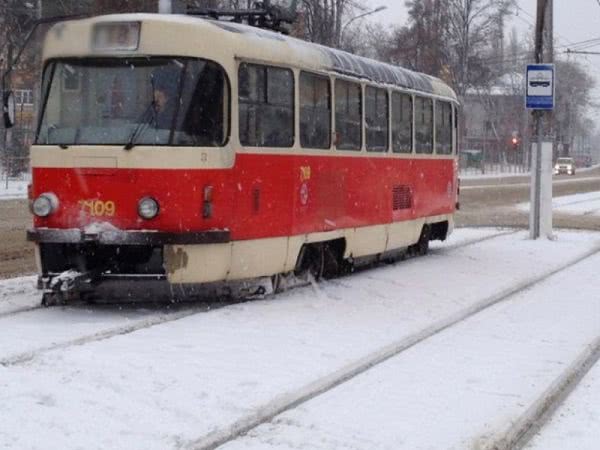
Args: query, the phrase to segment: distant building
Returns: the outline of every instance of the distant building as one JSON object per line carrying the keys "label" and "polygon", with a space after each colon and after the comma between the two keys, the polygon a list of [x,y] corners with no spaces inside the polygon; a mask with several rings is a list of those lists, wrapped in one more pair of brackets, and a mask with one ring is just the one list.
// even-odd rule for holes
{"label": "distant building", "polygon": [[493,84],[487,87],[479,89],[469,89],[462,99],[465,119],[463,149],[481,151],[483,163],[504,163],[521,165],[526,163],[527,159],[526,144],[523,139],[527,137],[527,113],[525,109],[523,100],[524,80],[522,74],[514,73],[509,73],[495,80]]}

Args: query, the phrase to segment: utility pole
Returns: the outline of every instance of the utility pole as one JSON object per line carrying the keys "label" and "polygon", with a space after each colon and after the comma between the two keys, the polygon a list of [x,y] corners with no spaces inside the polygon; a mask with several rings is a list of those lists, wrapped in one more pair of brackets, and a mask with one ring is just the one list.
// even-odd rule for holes
{"label": "utility pole", "polygon": [[158,6],[159,12],[159,13],[166,14],[170,14],[174,11],[173,10],[172,0],[159,0]]}
{"label": "utility pole", "polygon": [[[536,64],[549,63],[553,62],[553,0],[537,0],[537,10],[535,40],[535,60]],[[541,185],[542,173],[542,143],[544,132],[544,111],[534,111],[533,114],[537,139],[534,172],[534,189],[532,206],[533,210],[532,222],[530,225],[530,235],[532,239],[539,239],[541,232],[541,205],[542,189]]]}
{"label": "utility pole", "polygon": [[[11,159],[9,147],[11,134],[10,130],[4,125],[2,135],[2,146],[4,151],[5,163],[4,161],[5,181],[5,189],[8,189],[9,185],[9,179],[11,171]],[[13,55],[14,47],[12,42],[9,37],[9,31],[6,32],[7,50],[7,67],[10,67],[10,64],[13,59]],[[6,94],[10,90],[5,81],[2,84],[2,91],[1,95],[3,108]]]}

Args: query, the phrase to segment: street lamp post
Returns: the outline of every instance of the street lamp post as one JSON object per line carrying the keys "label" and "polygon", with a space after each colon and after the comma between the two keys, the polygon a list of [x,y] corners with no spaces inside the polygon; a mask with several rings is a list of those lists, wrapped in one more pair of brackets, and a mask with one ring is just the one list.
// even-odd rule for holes
{"label": "street lamp post", "polygon": [[343,42],[343,40],[344,34],[349,25],[358,19],[383,11],[387,9],[387,6],[379,6],[379,7],[356,16],[352,18],[342,26],[341,30],[338,45],[339,48]]}

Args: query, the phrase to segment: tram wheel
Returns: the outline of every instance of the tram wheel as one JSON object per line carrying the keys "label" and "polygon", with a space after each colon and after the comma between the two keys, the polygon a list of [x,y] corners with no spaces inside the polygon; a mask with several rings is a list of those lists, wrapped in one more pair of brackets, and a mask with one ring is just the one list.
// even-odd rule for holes
{"label": "tram wheel", "polygon": [[431,227],[428,225],[424,225],[418,242],[409,248],[411,254],[418,256],[423,256],[427,254],[429,250],[429,246],[431,235]]}
{"label": "tram wheel", "polygon": [[322,278],[325,270],[325,253],[323,244],[319,243],[314,244],[308,244],[303,247],[300,253],[298,263],[295,272],[296,276],[308,276],[317,281]]}
{"label": "tram wheel", "polygon": [[42,294],[41,306],[46,307],[50,307],[63,305],[66,303],[64,297],[60,293],[54,292],[46,292]]}

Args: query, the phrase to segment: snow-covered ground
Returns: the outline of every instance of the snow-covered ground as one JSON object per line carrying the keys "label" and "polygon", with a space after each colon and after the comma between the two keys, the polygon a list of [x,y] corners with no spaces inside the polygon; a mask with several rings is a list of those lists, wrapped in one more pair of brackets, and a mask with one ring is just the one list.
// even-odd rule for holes
{"label": "snow-covered ground", "polygon": [[[492,187],[502,189],[510,189],[526,187],[530,187],[532,182],[527,181],[516,183],[511,183],[503,182],[498,178],[498,184],[493,185],[488,183],[487,184],[469,185],[461,186],[461,190],[470,190],[477,189],[488,188],[488,189]],[[553,185],[566,185],[592,181],[598,181],[600,178],[597,176],[588,176],[590,177],[574,178],[569,177],[553,178]]]}
{"label": "snow-covered ground", "polygon": [[[229,450],[237,449],[300,448],[308,441],[313,449],[358,448],[455,449],[472,449],[500,437],[504,429],[509,427],[509,420],[525,413],[527,408],[543,395],[546,388],[559,376],[571,359],[600,333],[598,318],[600,303],[596,284],[599,255],[565,272],[564,277],[579,288],[570,295],[552,295],[564,287],[564,280],[557,277],[533,290],[525,292],[472,318],[360,376],[313,400],[270,421],[225,448]],[[565,445],[561,449],[572,448],[581,450],[579,446]],[[580,286],[594,286],[594,290],[586,289]],[[598,414],[600,407],[598,403],[594,406]],[[598,430],[590,433],[598,437]],[[582,315],[590,315],[587,321]]]}
{"label": "snow-covered ground", "polygon": [[[597,279],[599,233],[559,231],[557,242],[527,240],[525,231],[458,230],[449,243],[436,244],[429,256],[380,267],[261,300],[173,317],[179,320],[152,321],[162,310],[92,306],[45,309],[9,314],[22,301],[22,307],[31,306],[34,295],[32,278],[0,282],[0,293],[12,289],[13,295],[0,295],[0,305],[12,302],[0,315],[0,402],[3,412],[0,424],[0,448],[122,449],[202,448],[203,444],[226,443],[225,448],[325,448],[461,449],[495,439],[509,428],[598,334],[599,289]],[[229,439],[248,429],[250,433],[238,440]]]}
{"label": "snow-covered ground", "polygon": [[460,170],[460,179],[481,179],[500,178],[524,176],[529,176],[531,172],[523,170],[525,168],[518,166],[511,166],[507,165],[503,167],[499,165],[489,165],[483,174],[480,169],[471,168],[465,169],[464,168]]}
{"label": "snow-covered ground", "polygon": [[[548,423],[538,434],[526,448],[530,450],[563,450],[567,449],[586,450],[597,450],[600,446],[600,364],[597,364],[583,380],[573,393],[555,413]],[[594,313],[600,318],[600,309]]]}
{"label": "snow-covered ground", "polygon": [[[553,209],[554,213],[560,213],[576,215],[595,216],[600,216],[600,192],[592,192],[588,193],[585,193],[553,198]],[[523,203],[516,206],[521,210],[529,210],[531,204],[527,203]]]}
{"label": "snow-covered ground", "polygon": [[27,187],[30,181],[26,180],[9,180],[7,189],[5,178],[4,180],[0,180],[0,201],[4,200],[21,199],[27,199]]}
{"label": "snow-covered ground", "polygon": [[4,280],[0,280],[0,317],[8,313],[32,308],[40,304],[40,295],[36,290],[36,277],[32,276],[23,277]]}
{"label": "snow-covered ground", "polygon": [[[491,167],[483,174],[476,170],[472,169],[463,169],[460,173],[460,178],[464,180],[479,179],[498,179],[516,177],[527,177],[532,175],[529,171],[525,172],[519,167],[506,166],[503,170],[501,167]],[[581,168],[577,169],[577,173],[585,173],[591,171],[600,167],[600,165],[595,165],[588,168]]]}

